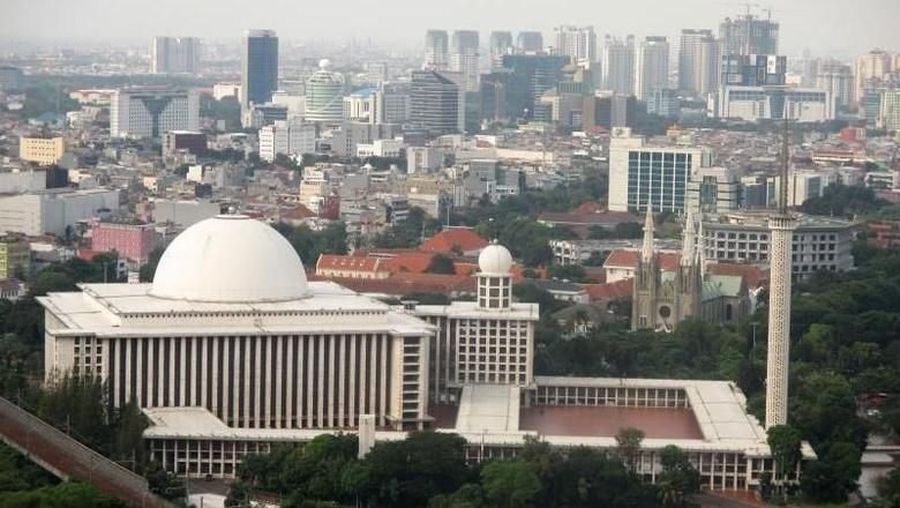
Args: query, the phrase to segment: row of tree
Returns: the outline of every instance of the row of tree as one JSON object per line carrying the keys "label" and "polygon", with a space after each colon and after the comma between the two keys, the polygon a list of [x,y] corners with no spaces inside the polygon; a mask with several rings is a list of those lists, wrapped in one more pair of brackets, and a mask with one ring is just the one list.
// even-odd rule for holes
{"label": "row of tree", "polygon": [[232,485],[226,506],[248,506],[259,491],[282,497],[282,506],[371,506],[388,507],[427,506],[432,508],[558,506],[585,507],[606,506],[629,507],[684,506],[688,496],[699,489],[699,475],[681,450],[673,446],[661,451],[662,473],[657,486],[647,484],[631,471],[643,435],[634,429],[624,429],[617,438],[619,445],[613,454],[582,447],[563,452],[537,440],[529,440],[517,458],[468,465],[465,454],[466,441],[455,434],[427,432],[413,433],[404,441],[378,442],[364,459],[357,459],[357,438],[352,435],[322,435],[305,444],[277,446],[271,453],[246,457],[239,469],[240,481]]}

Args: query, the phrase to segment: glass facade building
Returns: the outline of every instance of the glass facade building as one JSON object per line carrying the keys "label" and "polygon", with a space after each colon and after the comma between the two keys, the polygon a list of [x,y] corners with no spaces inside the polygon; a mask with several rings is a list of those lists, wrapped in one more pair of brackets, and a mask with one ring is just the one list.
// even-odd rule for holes
{"label": "glass facade building", "polygon": [[632,150],[628,156],[628,186],[627,201],[629,210],[645,211],[649,203],[654,212],[667,212],[680,213],[684,210],[687,184],[695,164],[699,165],[699,160],[691,153],[662,150]]}
{"label": "glass facade building", "polygon": [[242,73],[241,104],[245,109],[251,104],[262,104],[271,102],[273,92],[277,89],[278,81],[278,38],[275,32],[271,30],[250,30],[245,33],[242,55]]}

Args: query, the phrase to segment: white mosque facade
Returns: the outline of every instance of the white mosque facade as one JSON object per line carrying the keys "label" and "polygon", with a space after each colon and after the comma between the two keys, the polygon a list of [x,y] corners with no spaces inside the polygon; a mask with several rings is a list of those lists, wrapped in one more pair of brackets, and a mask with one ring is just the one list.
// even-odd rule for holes
{"label": "white mosque facade", "polygon": [[[161,259],[152,284],[81,284],[79,292],[51,293],[39,299],[45,310],[45,381],[51,384],[64,375],[95,375],[104,381],[111,407],[135,400],[152,422],[143,435],[152,457],[178,475],[233,478],[244,455],[268,451],[274,443],[305,441],[323,433],[354,432],[374,416],[376,441],[404,439],[408,432],[428,429],[459,434],[468,441],[468,459],[475,461],[516,455],[530,436],[560,447],[585,446],[613,449],[619,429],[636,426],[646,432],[636,471],[652,482],[661,469],[659,451],[673,443],[687,452],[708,488],[749,489],[774,468],[764,429],[746,410],[746,398],[732,382],[718,381],[545,377],[533,375],[534,327],[539,318],[537,305],[512,301],[509,252],[499,244],[486,247],[479,258],[478,296],[475,302],[454,302],[450,305],[394,307],[329,282],[307,281],[302,263],[290,244],[269,226],[240,215],[223,215],[195,224],[176,237]],[[805,459],[815,458],[810,448],[804,446]]]}

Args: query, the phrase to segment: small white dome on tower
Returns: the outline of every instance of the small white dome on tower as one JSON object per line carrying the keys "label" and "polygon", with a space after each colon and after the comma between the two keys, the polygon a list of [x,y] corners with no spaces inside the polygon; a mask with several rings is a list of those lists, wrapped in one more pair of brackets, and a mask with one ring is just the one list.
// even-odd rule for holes
{"label": "small white dome on tower", "polygon": [[501,245],[494,243],[482,249],[478,259],[479,268],[481,273],[501,275],[508,275],[513,264],[513,259],[508,249]]}
{"label": "small white dome on tower", "polygon": [[325,58],[320,60],[318,66],[319,64],[319,68],[324,70],[330,67],[331,63],[329,59]]}

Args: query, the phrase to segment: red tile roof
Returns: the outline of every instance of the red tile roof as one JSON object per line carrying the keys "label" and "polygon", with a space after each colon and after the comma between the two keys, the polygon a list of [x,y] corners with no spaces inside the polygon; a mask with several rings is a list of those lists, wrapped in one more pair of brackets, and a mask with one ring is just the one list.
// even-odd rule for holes
{"label": "red tile roof", "polygon": [[631,298],[633,293],[633,279],[629,278],[610,283],[594,284],[586,284],[584,287],[588,293],[591,301],[596,301],[616,299]]}
{"label": "red tile roof", "polygon": [[363,272],[374,272],[387,271],[382,259],[373,257],[356,256],[348,255],[321,254],[316,264],[316,270],[349,270]]}
{"label": "red tile roof", "polygon": [[[622,249],[618,249],[611,252],[604,263],[604,268],[636,268],[640,260],[640,252],[635,250]],[[674,271],[677,267],[680,260],[680,255],[676,253],[668,253],[665,252],[656,254],[656,258],[657,266],[663,271]]]}
{"label": "red tile roof", "polygon": [[426,252],[452,254],[455,251],[467,252],[481,249],[489,245],[489,242],[476,234],[473,230],[462,228],[450,228],[444,230],[428,239],[423,242],[419,248],[420,251]]}
{"label": "red tile roof", "polygon": [[393,274],[404,272],[421,273],[425,272],[435,254],[427,252],[414,252],[407,252],[390,257],[383,258],[387,269]]}

